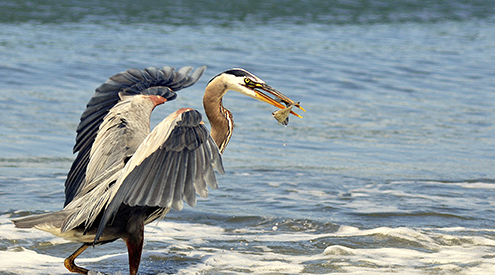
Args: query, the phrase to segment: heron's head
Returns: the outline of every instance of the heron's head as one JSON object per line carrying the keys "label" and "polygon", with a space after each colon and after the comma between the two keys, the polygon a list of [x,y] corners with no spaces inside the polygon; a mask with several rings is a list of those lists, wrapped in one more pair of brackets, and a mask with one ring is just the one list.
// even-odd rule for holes
{"label": "heron's head", "polygon": [[[246,70],[238,68],[234,68],[221,73],[212,78],[209,83],[215,81],[219,81],[226,86],[227,90],[232,90],[282,109],[292,105],[297,107],[304,111],[305,111],[300,105],[267,84],[262,80]],[[302,118],[301,116],[292,111],[290,113],[298,117]]]}

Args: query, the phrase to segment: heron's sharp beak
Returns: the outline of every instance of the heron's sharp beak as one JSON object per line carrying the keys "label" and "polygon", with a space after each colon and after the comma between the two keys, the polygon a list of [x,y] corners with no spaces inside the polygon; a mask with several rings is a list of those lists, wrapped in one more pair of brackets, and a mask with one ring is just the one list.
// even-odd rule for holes
{"label": "heron's sharp beak", "polygon": [[[297,103],[292,100],[280,92],[265,83],[256,83],[256,87],[249,87],[254,91],[256,95],[256,99],[265,102],[281,109],[284,109],[291,105],[295,106],[304,111],[306,110],[300,106],[298,102]],[[300,118],[303,118],[300,115],[290,110],[290,113]],[[267,93],[271,94],[273,97],[269,96]],[[285,106],[282,104],[284,102]]]}

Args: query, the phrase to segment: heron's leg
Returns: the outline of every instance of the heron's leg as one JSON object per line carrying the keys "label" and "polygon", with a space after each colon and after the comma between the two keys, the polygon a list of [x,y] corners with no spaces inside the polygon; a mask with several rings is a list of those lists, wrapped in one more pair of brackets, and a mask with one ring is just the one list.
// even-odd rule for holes
{"label": "heron's leg", "polygon": [[143,245],[144,233],[144,224],[142,224],[140,229],[135,232],[129,236],[125,239],[128,251],[129,265],[129,269],[130,275],[136,275],[138,271],[140,263]]}
{"label": "heron's leg", "polygon": [[128,251],[129,265],[129,267],[130,275],[136,275],[140,264],[141,257],[143,245],[144,233],[144,227],[143,229],[139,235],[134,235],[128,238],[126,238],[126,243]]}
{"label": "heron's leg", "polygon": [[84,244],[80,247],[72,254],[67,258],[65,259],[64,264],[67,269],[71,272],[73,272],[83,274],[88,274],[89,270],[82,268],[78,266],[74,263],[75,258],[79,256],[82,252],[86,250],[89,246],[88,244]]}

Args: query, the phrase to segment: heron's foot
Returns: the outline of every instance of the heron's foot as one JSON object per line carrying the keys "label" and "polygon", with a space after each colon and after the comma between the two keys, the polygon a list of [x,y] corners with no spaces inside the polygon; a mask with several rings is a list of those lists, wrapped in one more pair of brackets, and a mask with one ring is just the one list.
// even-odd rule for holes
{"label": "heron's foot", "polygon": [[64,260],[64,266],[71,272],[82,274],[88,274],[89,270],[78,266],[74,263],[74,259],[70,257]]}
{"label": "heron's foot", "polygon": [[88,274],[89,270],[78,266],[74,263],[75,258],[81,254],[89,245],[88,244],[84,244],[71,255],[67,258],[66,258],[64,262],[64,266],[71,272],[82,274]]}

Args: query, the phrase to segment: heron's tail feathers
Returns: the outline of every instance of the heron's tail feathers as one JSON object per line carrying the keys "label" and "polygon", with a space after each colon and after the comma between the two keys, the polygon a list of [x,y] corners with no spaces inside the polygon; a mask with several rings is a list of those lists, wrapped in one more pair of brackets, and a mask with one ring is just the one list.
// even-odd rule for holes
{"label": "heron's tail feathers", "polygon": [[60,228],[62,223],[70,212],[63,210],[61,211],[41,214],[24,217],[12,220],[12,221],[17,228],[35,228],[42,229],[39,228],[47,225]]}

